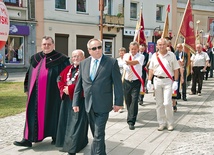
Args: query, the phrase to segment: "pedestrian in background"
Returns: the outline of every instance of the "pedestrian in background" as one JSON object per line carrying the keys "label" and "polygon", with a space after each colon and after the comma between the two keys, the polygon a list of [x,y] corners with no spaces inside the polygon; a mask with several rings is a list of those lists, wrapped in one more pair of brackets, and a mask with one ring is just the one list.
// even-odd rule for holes
{"label": "pedestrian in background", "polygon": [[55,144],[57,130],[59,113],[61,100],[59,90],[57,84],[57,78],[63,69],[70,64],[68,57],[54,50],[54,41],[52,37],[46,36],[42,38],[41,47],[42,51],[37,53],[31,57],[30,62],[30,66],[26,74],[24,85],[24,89],[28,97],[26,105],[26,118],[25,122],[24,133],[22,141],[15,141],[13,145],[20,146],[31,147],[33,142],[38,142],[42,141],[45,137],[52,137],[52,144]]}
{"label": "pedestrian in background", "polygon": [[[204,74],[208,65],[210,59],[207,53],[202,51],[202,46],[201,44],[197,44],[196,47],[196,54],[193,54],[190,59],[191,61],[191,67],[192,81],[192,85],[190,95],[198,94],[198,96],[201,96],[202,85],[203,83]],[[198,82],[198,88],[196,92],[196,85]]]}
{"label": "pedestrian in background", "polygon": [[[109,116],[109,112],[113,109],[116,112],[123,107],[123,92],[121,76],[117,60],[113,58],[103,55],[102,46],[102,42],[98,39],[92,39],[88,41],[87,46],[89,53],[92,56],[80,62],[79,69],[79,75],[77,83],[75,88],[73,102],[73,106],[74,112],[79,112],[80,108],[81,99],[82,91],[84,91],[85,103],[85,108],[89,118],[89,122],[93,137],[93,141],[91,147],[91,155],[106,155],[105,138],[105,129],[107,121]],[[113,91],[114,93],[114,103],[113,100]]]}
{"label": "pedestrian in background", "polygon": [[[146,45],[140,45],[139,48],[139,53],[143,55],[144,57],[144,61],[142,67],[142,78],[144,82],[145,87],[146,85],[147,73],[148,71],[146,67],[149,59],[149,54],[148,54],[146,49]],[[143,105],[144,94],[139,94],[138,103],[139,105]],[[148,93],[147,87],[146,89],[146,93]]]}
{"label": "pedestrian in background", "polygon": [[79,73],[79,65],[80,61],[84,60],[85,56],[83,51],[79,49],[72,51],[72,64],[68,66],[61,72],[59,77],[58,78],[58,86],[60,91],[60,95],[62,99],[61,107],[60,110],[58,127],[56,141],[56,146],[59,147],[63,147],[61,151],[66,152],[68,152],[68,155],[74,155],[85,147],[88,143],[88,121],[87,116],[84,105],[84,95],[83,91],[82,93],[79,105],[79,112],[77,113],[74,112],[72,106],[73,96],[75,87]]}
{"label": "pedestrian in background", "polygon": [[[159,124],[158,131],[161,131],[165,129],[168,124],[168,130],[171,131],[175,128],[173,127],[174,121],[172,107],[172,95],[173,91],[177,90],[178,86],[178,73],[179,65],[177,60],[175,56],[171,51],[167,51],[167,41],[163,38],[162,38],[157,41],[157,45],[159,50],[154,54],[152,56],[149,67],[149,75],[148,80],[147,87],[150,91],[152,89],[152,85],[151,81],[154,74],[154,90],[155,92],[156,104],[157,120]],[[174,82],[172,78],[172,77],[174,77]]]}
{"label": "pedestrian in background", "polygon": [[178,45],[177,43],[176,50],[175,54],[179,61],[180,66],[179,77],[178,89],[178,93],[177,94],[179,93],[180,95],[180,82],[182,78],[182,74],[180,73],[183,73],[183,81],[182,79],[183,83],[181,85],[182,89],[181,87],[182,93],[182,99],[185,101],[187,101],[186,95],[187,83],[187,72],[186,67],[187,69],[188,56],[186,52],[184,51],[183,50],[183,45],[179,43]]}
{"label": "pedestrian in background", "polygon": [[211,59],[213,59],[213,55],[212,50],[210,47],[209,43],[208,43],[204,45],[204,49],[207,54],[208,54],[209,58],[210,59],[206,69],[205,75],[204,79],[205,77],[205,80],[208,80],[208,75],[210,72],[210,77],[212,77],[211,74],[212,76],[211,69],[211,64],[213,60]]}
{"label": "pedestrian in background", "polygon": [[142,68],[144,61],[144,55],[140,54],[139,51],[139,46],[138,42],[134,42],[136,41],[132,42],[131,42],[129,46],[129,53],[127,53],[124,55],[124,59],[126,63],[124,66],[124,69],[126,72],[124,79],[124,84],[123,82],[124,90],[124,96],[127,109],[128,112],[127,121],[130,130],[134,130],[135,128],[134,126],[137,118],[138,112],[138,99],[140,91],[141,86],[141,82],[140,79],[142,76]]}
{"label": "pedestrian in background", "polygon": [[123,47],[122,46],[119,50],[119,57],[117,59],[120,70],[121,76],[123,73],[123,65],[125,64],[124,57],[125,52],[126,54],[126,49]]}

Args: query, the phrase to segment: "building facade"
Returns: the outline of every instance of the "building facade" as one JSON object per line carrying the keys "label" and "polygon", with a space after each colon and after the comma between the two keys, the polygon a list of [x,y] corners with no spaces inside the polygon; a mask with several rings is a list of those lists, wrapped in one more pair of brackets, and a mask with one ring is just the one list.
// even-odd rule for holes
{"label": "building facade", "polygon": [[[4,59],[3,64],[4,62],[8,69],[12,69],[12,71],[22,70],[26,71],[26,70],[29,65],[29,58],[36,50],[35,41],[36,33],[36,29],[35,14],[33,14],[29,11],[34,11],[34,5],[31,6],[30,0],[29,1],[13,0],[3,0],[7,8],[9,16],[10,22],[10,26],[8,39],[6,44],[4,48],[0,49],[0,53],[3,55]],[[31,10],[27,9],[31,7]]]}
{"label": "building facade", "polygon": [[[103,0],[103,4],[98,0],[30,0],[4,0],[9,12],[10,20],[10,32],[6,46],[0,52],[5,58],[4,62],[8,68],[27,68],[29,65],[29,60],[30,56],[41,50],[41,38],[46,35],[53,37],[55,41],[55,49],[63,54],[70,56],[70,52],[76,49],[82,49],[88,58],[87,43],[90,38],[98,38],[102,39],[103,43],[104,54],[113,57],[118,57],[118,50],[120,47],[124,47],[128,50],[129,44],[134,38],[137,21],[139,20],[139,15],[141,8],[144,22],[146,40],[150,52],[155,51],[155,43],[161,36],[164,26],[166,15],[166,9],[169,4],[170,6],[169,21],[169,35],[172,39],[172,43],[174,43],[180,26],[187,0],[152,0],[153,2],[146,0]],[[213,0],[199,1],[201,0],[191,0],[192,5],[195,29],[199,30],[201,38],[201,43],[205,43],[208,31],[210,30],[214,35],[214,4]],[[195,22],[200,20],[199,25]],[[181,38],[179,42],[183,41]]]}

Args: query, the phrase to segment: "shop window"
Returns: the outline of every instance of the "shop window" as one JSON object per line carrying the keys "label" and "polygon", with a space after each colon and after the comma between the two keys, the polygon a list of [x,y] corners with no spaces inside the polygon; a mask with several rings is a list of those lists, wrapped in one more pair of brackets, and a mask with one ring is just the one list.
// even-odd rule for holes
{"label": "shop window", "polygon": [[7,42],[5,46],[5,63],[18,64],[23,64],[24,62],[24,37],[13,36],[9,36]]}
{"label": "shop window", "polygon": [[6,5],[10,5],[19,6],[19,1],[21,0],[3,0],[3,3],[4,1]]}
{"label": "shop window", "polygon": [[87,4],[86,0],[77,0],[77,12],[86,12],[86,2]]}
{"label": "shop window", "polygon": [[65,10],[66,8],[66,0],[55,0],[55,8],[57,9],[61,9]]}
{"label": "shop window", "polygon": [[131,3],[130,6],[130,18],[133,19],[137,19],[137,10],[138,12],[137,7],[137,3]]}
{"label": "shop window", "polygon": [[163,6],[157,5],[156,8],[156,21],[162,21],[162,18]]}

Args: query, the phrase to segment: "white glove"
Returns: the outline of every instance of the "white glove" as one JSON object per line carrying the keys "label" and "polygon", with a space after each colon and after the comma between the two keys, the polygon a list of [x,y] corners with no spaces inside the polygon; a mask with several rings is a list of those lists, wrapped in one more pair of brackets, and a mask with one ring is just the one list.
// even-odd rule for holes
{"label": "white glove", "polygon": [[174,91],[178,89],[178,82],[176,81],[174,81],[172,85],[172,90]]}
{"label": "white glove", "polygon": [[153,86],[150,79],[149,81],[148,79],[147,84],[147,88],[148,90],[152,90],[153,88]]}

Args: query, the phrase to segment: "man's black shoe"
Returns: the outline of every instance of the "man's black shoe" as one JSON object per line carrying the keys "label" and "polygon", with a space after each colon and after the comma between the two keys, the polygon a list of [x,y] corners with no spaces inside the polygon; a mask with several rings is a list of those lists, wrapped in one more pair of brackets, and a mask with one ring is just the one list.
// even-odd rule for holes
{"label": "man's black shoe", "polygon": [[183,98],[183,101],[187,101],[187,99],[185,98]]}
{"label": "man's black shoe", "polygon": [[76,153],[69,153],[66,155],[76,155]]}
{"label": "man's black shoe", "polygon": [[143,101],[139,101],[138,104],[142,106],[143,105]]}
{"label": "man's black shoe", "polygon": [[55,145],[56,141],[56,140],[57,139],[52,137],[52,140],[51,145]]}
{"label": "man's black shoe", "polygon": [[130,130],[134,130],[135,129],[134,125],[129,124],[129,128]]}
{"label": "man's black shoe", "polygon": [[31,147],[32,147],[32,143],[30,141],[23,139],[21,140],[23,141],[17,142],[19,141],[14,141],[14,143],[13,144],[17,146]]}

